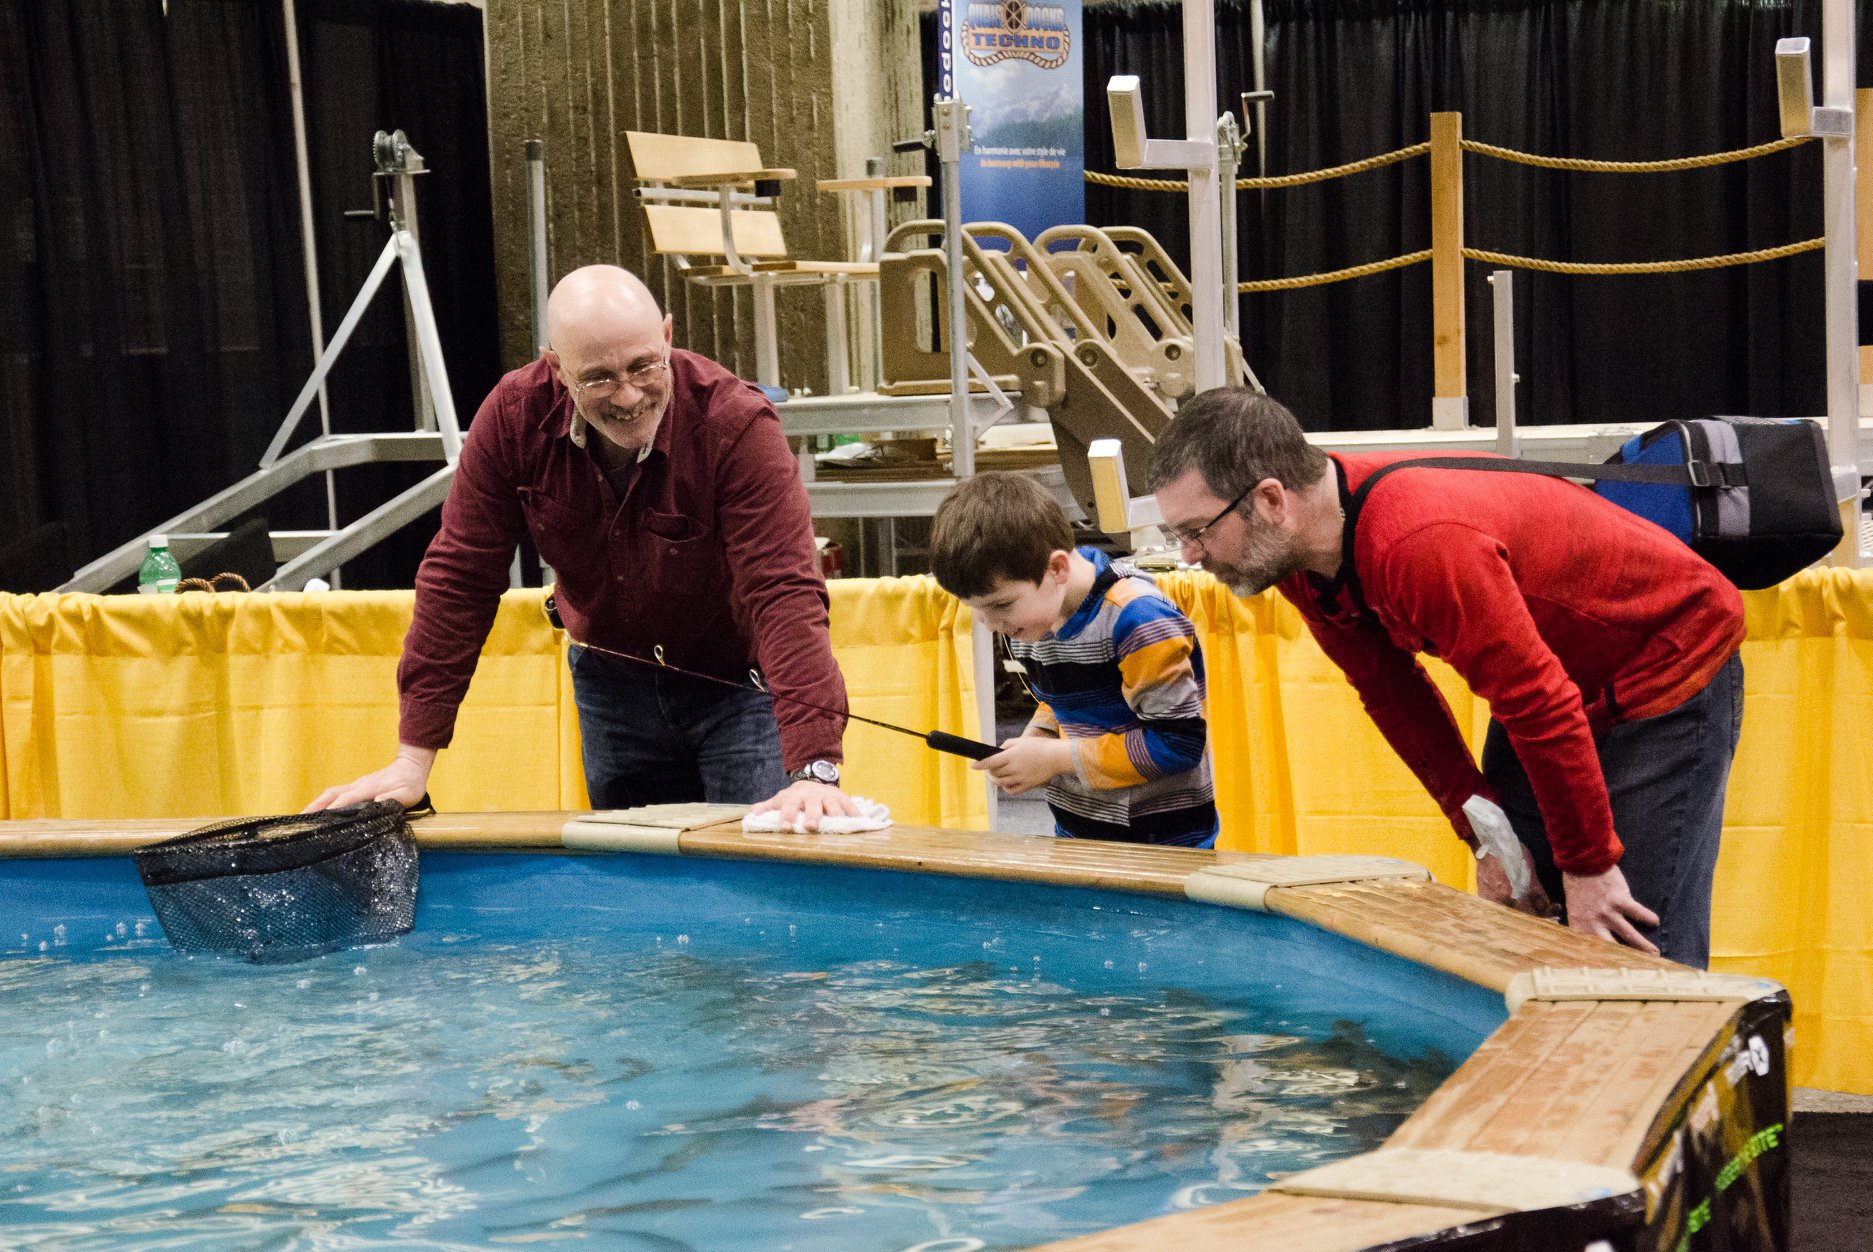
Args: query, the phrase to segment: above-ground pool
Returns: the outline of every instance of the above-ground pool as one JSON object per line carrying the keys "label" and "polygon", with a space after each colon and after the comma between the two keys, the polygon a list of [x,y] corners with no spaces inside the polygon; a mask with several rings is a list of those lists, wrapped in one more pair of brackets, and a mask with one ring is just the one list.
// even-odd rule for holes
{"label": "above-ground pool", "polygon": [[590,1239],[607,1248],[1017,1248],[1259,1191],[1272,1178],[1378,1146],[1506,1016],[1499,996],[1289,920],[1109,892],[844,870],[620,856],[425,855],[417,930],[397,942],[275,967],[169,952],[127,861],[43,861],[9,875],[0,992],[14,1008],[0,1025],[0,1245],[237,1247],[401,1243],[432,1247]]}
{"label": "above-ground pool", "polygon": [[[482,1247],[581,1241],[602,1248],[987,1249],[1053,1243],[1131,1249],[1214,1244],[1341,1248],[1504,1237],[1564,1248],[1621,1229],[1646,1250],[1774,1208],[1766,1098],[1742,1088],[1769,1017],[1734,987],[1698,1006],[1538,991],[1511,1012],[1501,993],[1515,972],[1602,960],[1625,978],[1656,979],[1670,970],[1379,866],[1379,878],[1250,889],[1258,913],[1243,906],[1241,875],[1308,862],[910,829],[854,838],[752,836],[718,825],[647,834],[666,855],[467,850],[488,843],[558,845],[565,815],[425,821],[417,928],[397,941],[277,966],[171,952],[127,856],[0,832],[0,1248]],[[1704,1131],[1749,1125],[1756,1153],[1722,1178],[1685,1125],[1708,1099]],[[1334,1162],[1402,1164],[1413,1182],[1313,1182]],[[1452,1198],[1506,1158],[1522,1182]],[[1729,1196],[1698,1216],[1699,1187]]]}

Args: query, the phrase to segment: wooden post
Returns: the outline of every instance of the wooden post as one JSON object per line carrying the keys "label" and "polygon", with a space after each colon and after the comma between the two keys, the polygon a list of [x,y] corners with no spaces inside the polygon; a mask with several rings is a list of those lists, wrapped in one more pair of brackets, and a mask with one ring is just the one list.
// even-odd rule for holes
{"label": "wooden post", "polygon": [[1432,113],[1430,135],[1432,268],[1434,335],[1434,390],[1432,425],[1434,429],[1462,429],[1468,425],[1464,297],[1463,212],[1462,114],[1456,112]]}

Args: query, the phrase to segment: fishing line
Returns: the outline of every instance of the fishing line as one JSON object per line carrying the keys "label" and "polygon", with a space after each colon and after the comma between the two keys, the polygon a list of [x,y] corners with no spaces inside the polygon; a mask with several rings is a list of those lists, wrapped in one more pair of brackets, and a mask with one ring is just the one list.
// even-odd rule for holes
{"label": "fishing line", "polygon": [[773,691],[764,685],[756,671],[749,670],[751,682],[747,683],[702,673],[671,664],[664,659],[661,644],[653,648],[654,659],[579,641],[566,631],[553,598],[549,596],[542,605],[552,626],[566,634],[569,641],[580,648],[633,663],[642,667],[660,670],[743,691],[756,693],[835,716],[840,716],[919,739],[935,750],[979,761],[1002,752],[1000,747],[937,730],[923,732],[813,702],[802,698]]}

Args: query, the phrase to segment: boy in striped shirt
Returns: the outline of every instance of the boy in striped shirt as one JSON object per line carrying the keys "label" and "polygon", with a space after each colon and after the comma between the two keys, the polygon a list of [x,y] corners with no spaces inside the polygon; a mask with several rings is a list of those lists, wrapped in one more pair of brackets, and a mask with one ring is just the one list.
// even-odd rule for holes
{"label": "boy in striped shirt", "polygon": [[1218,827],[1207,747],[1204,668],[1192,624],[1146,576],[1090,547],[1075,548],[1066,515],[1045,490],[1026,476],[986,472],[962,483],[938,508],[931,535],[931,564],[936,580],[1008,639],[1010,650],[1023,664],[1038,707],[1023,735],[1003,742],[1003,752],[977,763],[1010,796],[1045,786],[1059,836],[1212,848]]}

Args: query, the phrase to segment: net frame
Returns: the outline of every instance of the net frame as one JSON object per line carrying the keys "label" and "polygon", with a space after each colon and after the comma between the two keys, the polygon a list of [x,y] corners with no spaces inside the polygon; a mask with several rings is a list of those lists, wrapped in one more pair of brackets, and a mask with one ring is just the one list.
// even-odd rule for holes
{"label": "net frame", "polygon": [[166,937],[180,951],[237,955],[258,963],[292,962],[344,947],[389,940],[412,929],[419,874],[418,854],[405,809],[396,803],[373,802],[320,813],[228,820],[132,851],[132,857]]}

